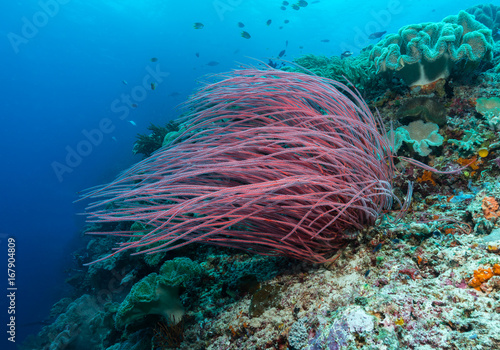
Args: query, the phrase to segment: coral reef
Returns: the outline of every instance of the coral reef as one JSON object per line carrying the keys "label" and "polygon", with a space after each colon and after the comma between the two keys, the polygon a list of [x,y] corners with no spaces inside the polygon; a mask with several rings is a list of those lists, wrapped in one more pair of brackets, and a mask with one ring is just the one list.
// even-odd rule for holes
{"label": "coral reef", "polygon": [[447,112],[444,106],[434,97],[423,96],[419,96],[404,101],[403,103],[397,112],[396,116],[399,121],[404,124],[420,119],[431,123],[435,123],[440,127],[446,125],[446,116]]}
{"label": "coral reef", "polygon": [[476,111],[487,118],[490,128],[494,130],[500,130],[500,97],[492,97],[490,98],[478,98],[476,101]]}
{"label": "coral reef", "polygon": [[163,127],[152,124],[147,128],[152,132],[148,135],[142,134],[137,134],[137,140],[134,145],[133,150],[133,154],[142,154],[146,158],[148,157],[162,146],[166,137],[171,138],[174,136],[179,129],[179,125],[171,120]]}
{"label": "coral reef", "polygon": [[364,48],[358,56],[352,56],[343,59],[337,56],[326,57],[309,54],[294,59],[294,63],[299,66],[286,66],[281,69],[285,71],[300,72],[308,74],[314,74],[318,76],[341,82],[347,85],[352,85],[361,92],[363,96],[371,96],[383,85],[376,77],[374,64],[369,59],[369,50]]}
{"label": "coral reef", "polygon": [[151,273],[133,286],[129,294],[121,304],[118,309],[116,316],[116,328],[122,328],[147,315],[153,314],[162,315],[170,322],[178,322],[185,313],[179,299],[178,290],[178,286],[171,286],[166,284],[161,276],[155,273]]}
{"label": "coral reef", "polygon": [[394,143],[394,149],[396,153],[399,150],[403,142],[405,142],[412,145],[415,152],[421,156],[428,156],[431,152],[430,146],[438,146],[442,145],[444,138],[438,133],[439,129],[438,125],[433,123],[425,123],[421,120],[418,120],[411,123],[407,126],[402,126],[395,130]]}
{"label": "coral reef", "polygon": [[500,37],[500,6],[499,6],[490,3],[486,4],[479,4],[465,10],[469,13],[475,16],[475,19],[483,24],[492,30],[493,36],[497,41]]}
{"label": "coral reef", "polygon": [[463,10],[457,15],[448,16],[439,23],[426,23],[410,25],[402,27],[397,34],[389,34],[370,51],[370,59],[375,62],[377,73],[396,71],[409,86],[420,85],[426,85],[449,76],[452,68],[459,62],[477,63],[484,59],[488,60],[492,59],[493,42],[491,30],[479,22],[475,20],[473,16]]}
{"label": "coral reef", "polygon": [[[323,85],[332,83],[314,76],[300,75],[294,90],[275,95],[259,94],[268,103],[259,105],[238,90],[215,102],[207,89],[173,130],[147,140],[156,166],[170,158],[191,176],[201,173],[208,179],[240,187],[245,176],[259,178],[262,168],[255,173],[237,166],[243,156],[264,160],[282,153],[298,157],[281,159],[283,166],[274,168],[278,175],[310,171],[321,174],[317,183],[299,182],[296,188],[304,188],[300,194],[326,187],[324,172],[330,171],[328,161],[345,171],[351,166],[345,157],[328,158],[335,132],[317,133],[321,126],[340,118],[333,127],[357,142],[380,142],[380,148],[363,148],[355,152],[374,152],[365,160],[378,166],[392,159],[395,168],[379,178],[391,185],[369,194],[388,201],[384,211],[375,206],[367,213],[369,223],[345,231],[334,257],[318,265],[282,256],[258,256],[259,249],[242,250],[211,244],[186,245],[165,252],[163,245],[180,236],[155,236],[165,225],[174,229],[183,222],[174,215],[152,226],[163,209],[187,199],[197,190],[187,182],[178,185],[184,192],[171,193],[154,181],[168,179],[158,172],[141,177],[150,164],[147,160],[140,163],[134,178],[119,177],[117,187],[128,185],[135,197],[114,198],[102,204],[107,213],[119,213],[118,220],[92,224],[84,232],[121,232],[124,236],[90,237],[87,247],[74,254],[74,275],[67,279],[75,291],[55,304],[43,330],[20,347],[25,350],[78,349],[115,350],[133,349],[230,350],[250,349],[363,350],[500,349],[500,129],[491,121],[498,116],[500,77],[498,68],[481,64],[474,80],[458,79],[461,71],[432,92],[404,87],[394,80],[368,74],[354,79],[370,97],[367,101],[370,109],[378,111],[385,128],[373,121],[367,107],[355,95],[341,96],[338,90]],[[209,243],[204,237],[219,243],[252,235],[249,227],[242,228],[227,211],[220,218],[213,191],[209,191],[197,205],[184,207],[186,220],[212,223],[216,229],[227,227],[222,235],[211,237],[206,230],[192,242]],[[306,55],[302,62],[311,73],[329,77],[363,72],[350,72],[353,57],[342,60]],[[291,115],[289,108],[269,109],[278,102],[305,110],[289,135],[301,139],[322,135],[321,143],[302,143],[267,134],[269,126],[285,122],[282,117]],[[202,163],[188,163],[186,155],[199,144],[238,156],[204,173]],[[231,125],[241,128],[242,148],[228,150],[203,140],[228,137]],[[281,211],[272,218],[272,206],[291,196],[277,188],[273,202],[259,206],[262,220],[292,218]],[[366,133],[370,138],[354,138],[362,128],[345,116],[345,110],[361,114],[360,124],[367,118],[374,124]],[[413,183],[413,199],[401,218],[401,202],[389,203],[393,193],[401,199]],[[224,187],[228,203],[235,212],[255,202],[240,202],[237,194]],[[139,252],[156,254],[118,254],[103,260],[116,243],[123,247],[134,247]],[[399,135],[397,154],[389,158],[391,142],[378,138],[390,136],[392,130]],[[311,202],[300,201],[285,209],[302,214],[312,208]],[[146,215],[143,220],[128,216],[130,209],[123,200]],[[246,128],[244,116],[262,121],[262,126]],[[321,85],[316,97],[298,84]],[[290,82],[278,70],[269,84]],[[425,162],[440,171],[420,167],[406,155]],[[282,236],[258,235],[251,238],[252,246],[258,238],[281,240]],[[220,168],[234,165],[232,176],[221,176]],[[321,196],[313,199],[318,206],[333,206]],[[274,221],[260,230],[269,234],[278,227]],[[159,188],[170,197],[147,197]],[[165,151],[182,146],[187,153],[170,154]],[[264,77],[248,73],[249,85]],[[500,67],[499,46],[497,42],[494,61]],[[301,224],[320,230],[312,219]],[[294,164],[302,164],[307,159],[309,168],[294,168]],[[365,209],[366,197],[355,205]],[[100,261],[87,267],[83,264],[94,259]],[[335,99],[326,106],[321,100]],[[306,114],[315,122],[303,121]],[[153,201],[156,207],[142,207]],[[253,138],[265,141],[254,145]],[[362,167],[357,176],[368,170]],[[207,212],[200,211],[206,204]]]}

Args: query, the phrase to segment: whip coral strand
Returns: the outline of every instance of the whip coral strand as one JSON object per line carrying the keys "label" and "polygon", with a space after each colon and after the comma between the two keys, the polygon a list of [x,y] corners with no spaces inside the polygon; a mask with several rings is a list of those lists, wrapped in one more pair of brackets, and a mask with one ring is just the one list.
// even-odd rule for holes
{"label": "whip coral strand", "polygon": [[110,184],[91,189],[82,197],[96,200],[88,205],[88,221],[105,223],[136,220],[152,230],[136,236],[130,231],[94,233],[138,237],[133,241],[123,242],[110,254],[99,261],[126,250],[137,249],[136,254],[171,250],[195,242],[238,248],[266,255],[282,255],[313,262],[324,262],[344,244],[346,236],[375,222],[383,210],[390,208],[394,199],[400,201],[392,194],[393,163],[389,143],[378,118],[374,117],[362,99],[340,83],[316,76],[273,70],[246,69],[219,76],[220,80],[199,90],[186,104],[187,115],[181,120],[187,128],[179,138],[180,142],[164,146],[148,158],[131,167]]}

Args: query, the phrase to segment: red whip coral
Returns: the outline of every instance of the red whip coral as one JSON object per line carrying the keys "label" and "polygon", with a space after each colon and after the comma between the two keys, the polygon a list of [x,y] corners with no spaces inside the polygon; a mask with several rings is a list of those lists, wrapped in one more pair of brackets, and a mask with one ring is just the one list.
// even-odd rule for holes
{"label": "red whip coral", "polygon": [[91,190],[85,197],[98,200],[88,206],[88,222],[136,221],[150,227],[151,231],[137,235],[130,231],[97,233],[141,238],[120,244],[113,253],[97,261],[126,250],[139,248],[138,254],[170,250],[195,242],[238,248],[266,255],[284,255],[313,262],[325,262],[345,241],[345,237],[368,225],[374,224],[382,210],[390,207],[394,198],[392,191],[393,161],[386,135],[379,131],[380,121],[373,116],[363,100],[340,83],[319,77],[275,70],[246,69],[220,76],[220,81],[202,88],[186,104],[188,113],[182,121],[188,127],[178,139],[183,141],[167,145],[123,173],[112,183]]}

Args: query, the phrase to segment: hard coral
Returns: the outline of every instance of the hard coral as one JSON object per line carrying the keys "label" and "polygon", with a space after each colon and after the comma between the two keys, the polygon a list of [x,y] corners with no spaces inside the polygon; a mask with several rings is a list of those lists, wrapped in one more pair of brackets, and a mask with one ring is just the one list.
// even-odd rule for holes
{"label": "hard coral", "polygon": [[285,67],[284,70],[311,73],[326,78],[338,81],[348,85],[353,85],[364,94],[371,94],[371,87],[375,82],[375,69],[369,59],[369,50],[362,50],[359,55],[343,59],[337,56],[333,56],[329,57],[310,54],[298,57],[293,61],[301,67]]}
{"label": "hard coral", "polygon": [[448,77],[454,64],[464,59],[468,61],[477,63],[484,59],[490,60],[492,58],[493,42],[491,30],[479,22],[475,20],[473,16],[464,11],[455,16],[449,16],[438,23],[426,23],[410,25],[401,28],[397,34],[388,35],[371,50],[370,59],[374,61],[378,72],[397,71],[403,79],[409,86],[420,85],[426,85],[439,79]]}

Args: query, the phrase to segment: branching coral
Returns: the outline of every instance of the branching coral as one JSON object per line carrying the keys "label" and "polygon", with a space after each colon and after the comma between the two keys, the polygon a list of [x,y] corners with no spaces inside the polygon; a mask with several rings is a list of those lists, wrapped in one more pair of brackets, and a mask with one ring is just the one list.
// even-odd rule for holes
{"label": "branching coral", "polygon": [[306,70],[300,68],[284,67],[282,70],[303,72],[306,73],[311,72],[319,76],[338,81],[348,85],[353,84],[357,89],[362,90],[368,89],[370,85],[374,83],[375,71],[374,65],[369,59],[369,51],[366,50],[361,52],[358,56],[342,59],[337,56],[325,57],[327,56],[318,56],[310,54],[295,59],[294,62]]}
{"label": "branching coral", "polygon": [[[395,197],[392,192],[393,164],[387,137],[379,131],[377,120],[363,101],[342,84],[316,76],[273,70],[262,71],[249,69],[222,76],[220,82],[204,87],[187,103],[189,126],[182,136],[183,141],[163,148],[125,172],[111,183],[91,190],[85,197],[99,200],[88,207],[90,222],[137,221],[155,229],[142,235],[139,241],[123,242],[110,256],[134,248],[147,248],[139,253],[151,253],[170,250],[195,242],[238,248],[266,255],[282,255],[314,262],[324,262],[343,244],[346,235],[374,223],[383,209],[390,207]],[[134,232],[119,232],[95,233],[132,237]]]}

